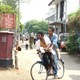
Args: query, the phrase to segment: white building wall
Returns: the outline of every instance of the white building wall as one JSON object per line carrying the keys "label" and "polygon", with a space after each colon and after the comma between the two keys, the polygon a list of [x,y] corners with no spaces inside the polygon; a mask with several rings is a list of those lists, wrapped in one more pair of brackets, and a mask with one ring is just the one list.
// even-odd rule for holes
{"label": "white building wall", "polygon": [[[60,12],[60,3],[59,2],[55,4],[56,12],[55,17],[56,15],[56,19],[54,20],[59,20]],[[57,4],[58,6],[58,12],[57,9]],[[57,16],[57,14],[58,14],[58,15]]]}
{"label": "white building wall", "polygon": [[57,4],[59,5],[58,8],[58,21],[60,21],[60,2]]}

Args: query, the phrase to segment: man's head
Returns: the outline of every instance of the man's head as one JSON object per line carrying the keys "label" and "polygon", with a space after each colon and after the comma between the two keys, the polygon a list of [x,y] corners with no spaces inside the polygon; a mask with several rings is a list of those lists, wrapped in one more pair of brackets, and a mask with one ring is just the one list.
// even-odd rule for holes
{"label": "man's head", "polygon": [[54,28],[53,27],[49,27],[48,29],[48,33],[49,35],[53,35],[54,31]]}
{"label": "man's head", "polygon": [[43,39],[44,35],[44,33],[42,32],[38,32],[37,36],[39,40],[40,39]]}

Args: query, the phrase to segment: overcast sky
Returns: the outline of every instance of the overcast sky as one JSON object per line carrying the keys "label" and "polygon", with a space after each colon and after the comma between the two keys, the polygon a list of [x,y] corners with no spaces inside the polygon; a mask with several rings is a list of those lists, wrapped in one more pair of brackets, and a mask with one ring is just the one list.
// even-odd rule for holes
{"label": "overcast sky", "polygon": [[30,4],[25,3],[21,3],[20,7],[20,11],[22,15],[22,17],[21,22],[24,23],[27,21],[31,20],[32,19],[44,19],[46,15],[49,10],[49,8],[48,3],[52,0],[31,0]]}
{"label": "overcast sky", "polygon": [[67,0],[67,14],[71,13],[72,12],[76,11],[77,8],[78,10],[79,4],[79,0]]}
{"label": "overcast sky", "polygon": [[[41,19],[45,19],[45,18],[47,15],[49,11],[49,6],[48,5],[51,0],[31,0],[30,4],[26,3],[21,3],[20,6],[20,11],[22,15],[21,22],[24,23],[30,20],[35,19],[39,19],[37,20]],[[68,3],[67,7],[68,5],[67,10],[68,14],[74,11],[78,8],[79,4],[78,1],[80,0],[67,0],[67,5]]]}

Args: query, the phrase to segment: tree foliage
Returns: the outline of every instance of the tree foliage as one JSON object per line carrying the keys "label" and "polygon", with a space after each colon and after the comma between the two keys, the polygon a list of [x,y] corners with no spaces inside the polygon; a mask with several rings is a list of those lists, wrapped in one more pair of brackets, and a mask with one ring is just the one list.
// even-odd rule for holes
{"label": "tree foliage", "polygon": [[18,0],[2,0],[2,3],[7,5],[11,6],[14,11],[17,7],[17,4]]}
{"label": "tree foliage", "polygon": [[76,12],[69,14],[68,19],[68,26],[69,30],[76,32],[80,32],[80,10],[79,8]]}
{"label": "tree foliage", "polygon": [[24,26],[21,22],[20,24],[20,32],[22,32],[24,28]]}
{"label": "tree foliage", "polygon": [[7,13],[11,13],[12,14],[16,13],[16,11],[12,9],[13,8],[8,5],[1,4],[0,7],[0,14]]}
{"label": "tree foliage", "polygon": [[47,33],[48,26],[48,22],[44,20],[39,21],[37,20],[30,20],[32,21],[28,21],[25,25],[25,29],[29,32],[31,33],[32,32],[36,33],[40,31],[45,32],[43,33]]}
{"label": "tree foliage", "polygon": [[80,35],[79,36],[80,32],[80,10],[79,8],[76,12],[72,13],[68,16],[68,28],[69,30],[72,34],[69,38],[66,45],[67,47],[68,52],[71,53],[77,53],[77,52],[80,48],[78,47],[80,47],[79,43],[79,39]]}
{"label": "tree foliage", "polygon": [[[8,5],[12,7],[13,10],[16,10],[18,5],[19,0],[2,0],[2,4]],[[27,1],[24,0],[20,0],[20,2],[23,1],[22,2],[26,1],[24,2],[30,3],[31,0],[25,0]]]}

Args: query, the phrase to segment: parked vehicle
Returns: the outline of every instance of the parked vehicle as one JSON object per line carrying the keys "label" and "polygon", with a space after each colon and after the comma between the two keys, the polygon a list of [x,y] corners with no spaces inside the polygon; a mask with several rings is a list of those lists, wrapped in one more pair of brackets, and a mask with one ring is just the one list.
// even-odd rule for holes
{"label": "parked vehicle", "polygon": [[61,33],[59,36],[59,49],[61,49],[61,51],[65,51],[66,49],[66,42],[69,36],[69,33]]}

